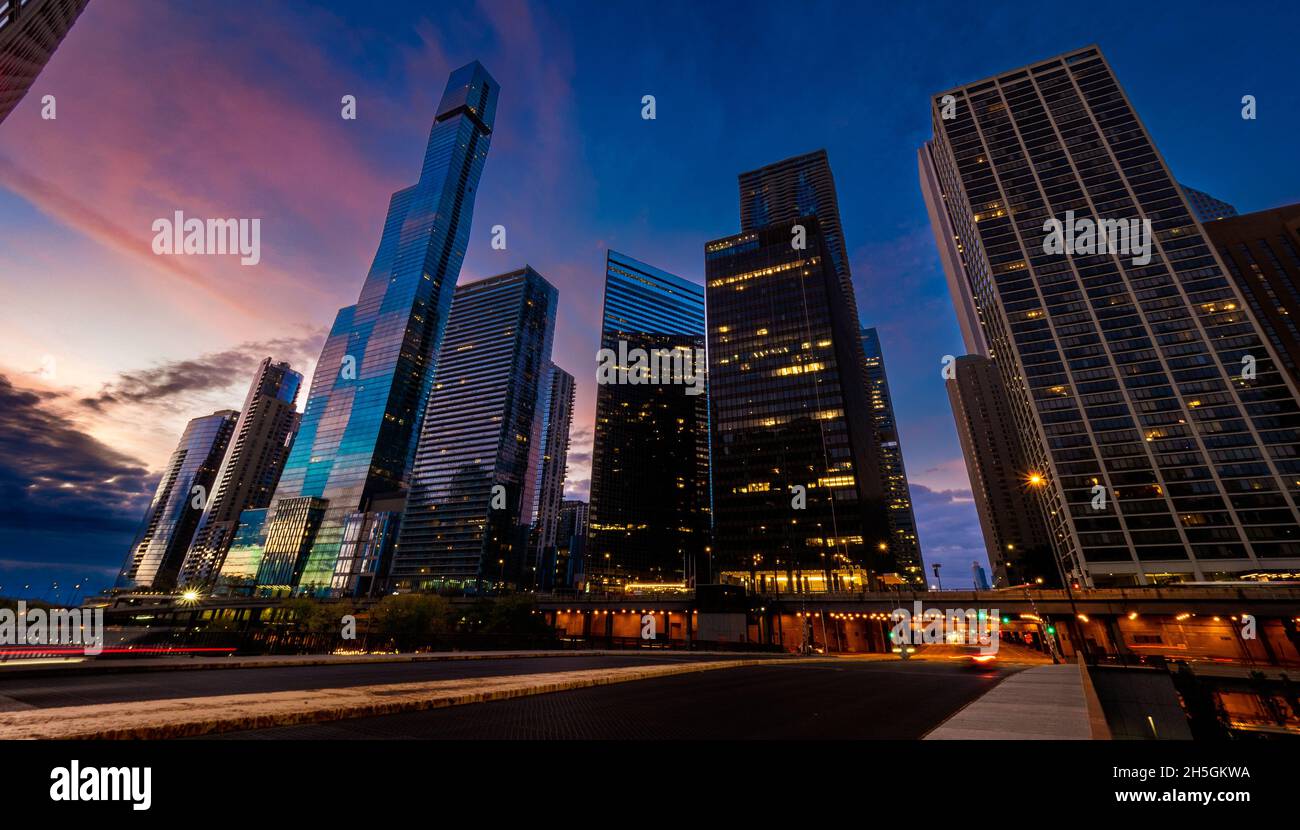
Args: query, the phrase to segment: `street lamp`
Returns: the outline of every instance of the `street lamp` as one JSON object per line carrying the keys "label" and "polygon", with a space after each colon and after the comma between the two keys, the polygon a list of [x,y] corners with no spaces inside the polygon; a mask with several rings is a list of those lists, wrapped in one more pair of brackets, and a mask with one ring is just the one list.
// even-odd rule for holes
{"label": "street lamp", "polygon": [[942,585],[941,581],[940,574],[941,563],[936,562],[932,564],[932,568],[938,585],[938,590],[942,591]]}

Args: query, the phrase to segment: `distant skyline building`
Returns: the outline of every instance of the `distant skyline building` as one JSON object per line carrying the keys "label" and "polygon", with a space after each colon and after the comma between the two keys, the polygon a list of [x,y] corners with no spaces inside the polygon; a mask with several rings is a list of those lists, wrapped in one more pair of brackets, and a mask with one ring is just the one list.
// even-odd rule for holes
{"label": "distant skyline building", "polygon": [[297,551],[306,560],[286,567],[283,550],[273,559],[277,580],[287,572],[299,581],[293,587],[305,593],[328,593],[333,583],[347,517],[371,510],[372,499],[389,499],[406,488],[435,364],[468,240],[477,186],[488,150],[498,97],[498,85],[477,61],[451,73],[431,129],[418,182],[392,194],[380,243],[356,304],[339,310],[319,359],[298,435],[271,505],[268,521],[268,544],[293,538],[276,527],[282,520],[311,535]]}
{"label": "distant skyline building", "polygon": [[[703,575],[709,525],[709,492],[708,395],[702,365],[694,365],[699,372],[694,395],[685,383],[597,383],[590,498],[590,522],[586,577],[593,586],[617,586],[634,582],[692,584]],[[693,362],[705,345],[705,306],[704,287],[612,250],[607,253],[604,302],[600,346],[615,355],[640,350],[686,350]],[[620,371],[615,381],[633,380],[630,372]]]}
{"label": "distant skyline building", "polygon": [[180,585],[209,584],[217,577],[237,528],[242,510],[267,508],[276,488],[300,420],[294,405],[303,377],[285,362],[274,363],[268,356],[261,361],[248,391],[230,442],[181,569]]}
{"label": "distant skyline building", "polygon": [[1300,385],[1300,203],[1275,209],[1260,211],[1206,224],[1206,232],[1268,339],[1277,351],[1279,360],[1296,385]]}
{"label": "distant skyline building", "polygon": [[[715,572],[722,581],[747,583],[760,591],[860,590],[878,587],[880,574],[897,570],[877,458],[873,421],[863,382],[864,364],[858,324],[843,296],[842,285],[829,256],[818,216],[804,216],[709,242],[705,248],[708,317]],[[792,244],[796,224],[805,230],[803,249]]]}
{"label": "distant skyline building", "polygon": [[220,410],[212,414],[190,420],[166,466],[140,529],[131,546],[116,584],[118,589],[169,590],[175,587],[179,570],[189,546],[233,432],[239,413],[233,410]]}
{"label": "distant skyline building", "polygon": [[1030,465],[1025,459],[1011,407],[999,370],[993,360],[975,354],[955,358],[954,377],[945,381],[987,552],[997,588],[1026,584],[1041,578],[1050,586],[1061,583],[1046,526],[1026,475]]}
{"label": "distant skyline building", "polygon": [[1234,206],[1201,191],[1183,184],[1179,184],[1193,216],[1203,224],[1226,218],[1238,216],[1238,211]]}
{"label": "distant skyline building", "polygon": [[535,419],[537,443],[540,449],[535,477],[536,482],[530,523],[529,554],[534,583],[541,589],[550,589],[554,579],[557,533],[563,496],[575,396],[574,377],[552,363],[542,387],[543,394],[538,406],[540,417]]}
{"label": "distant skyline building", "polygon": [[88,3],[88,0],[0,0],[0,124],[13,111],[35,82],[37,78]]}
{"label": "distant skyline building", "polygon": [[[1276,354],[1191,213],[1188,203],[1098,48],[1086,47],[932,96],[934,167],[989,350],[1004,380],[1028,468],[1023,477],[1037,495],[1063,577],[1096,587],[1261,578],[1300,569],[1300,460],[1295,459],[1297,392],[1277,366]],[[1081,230],[1098,218],[1136,229],[1127,237],[1111,235],[1116,250],[1096,248],[1096,234],[1074,237],[1069,252],[1053,242],[1054,229],[1072,217]],[[1143,221],[1150,221],[1152,235],[1144,244]]]}
{"label": "distant skyline building", "polygon": [[559,292],[530,266],[520,270],[457,286],[420,439],[390,577],[393,588],[400,591],[455,589],[481,591],[487,585],[521,585],[527,570],[525,556],[540,453],[535,422],[543,417],[540,407],[549,371]]}
{"label": "distant skyline building", "polygon": [[555,567],[552,583],[557,590],[581,590],[585,584],[585,554],[588,537],[589,517],[588,501],[564,499],[561,504],[557,533]]}
{"label": "distant skyline building", "polygon": [[868,373],[869,386],[868,391],[870,411],[878,445],[878,463],[887,504],[891,531],[890,544],[899,575],[919,590],[926,590],[927,581],[895,414],[887,377],[884,357],[877,329],[873,327],[859,330]]}

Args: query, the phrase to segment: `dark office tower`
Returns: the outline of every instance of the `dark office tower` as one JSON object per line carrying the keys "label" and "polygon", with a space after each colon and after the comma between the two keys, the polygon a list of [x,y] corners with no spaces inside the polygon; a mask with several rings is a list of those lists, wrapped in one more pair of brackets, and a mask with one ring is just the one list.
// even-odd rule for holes
{"label": "dark office tower", "polygon": [[289,452],[299,419],[294,405],[303,377],[285,362],[273,363],[269,357],[261,362],[248,392],[232,437],[181,568],[180,585],[209,585],[219,572],[236,530],[241,511],[266,508],[270,502]]}
{"label": "dark office tower", "polygon": [[[467,244],[476,189],[486,156],[497,103],[498,85],[475,61],[453,72],[449,80],[432,126],[418,182],[392,195],[381,240],[357,303],[339,311],[318,362],[299,432],[271,506],[267,540],[285,537],[276,531],[281,500],[314,499],[323,513],[303,551],[308,560],[289,569],[301,580],[295,587],[305,593],[326,593],[334,578],[346,517],[371,510],[371,500],[390,497],[405,488],[449,308]],[[296,524],[302,503],[291,513]]]}
{"label": "dark office tower", "polygon": [[116,584],[116,588],[167,590],[175,586],[180,566],[189,546],[233,431],[239,413],[232,410],[221,410],[210,415],[192,419],[187,425],[165,469],[140,530],[133,542]]}
{"label": "dark office tower", "polygon": [[1276,209],[1252,213],[1207,224],[1205,230],[1210,242],[1217,250],[1267,338],[1273,345],[1283,366],[1296,384],[1300,386],[1300,203]]}
{"label": "dark office tower", "polygon": [[786,159],[739,176],[741,223],[742,231],[756,230],[775,223],[789,223],[799,217],[813,215],[819,218],[829,261],[843,290],[855,324],[858,318],[855,296],[840,219],[834,180],[825,149]]}
{"label": "dark office tower", "polygon": [[[935,95],[931,100],[936,166],[991,350],[1006,387],[1028,467],[1024,476],[1039,498],[1063,576],[1097,586],[1247,578],[1300,568],[1300,470],[1297,396],[1268,341],[1191,212],[1177,184],[1097,47],[1090,47]],[[1107,228],[1106,243],[1098,245],[1098,226]]]}
{"label": "dark office tower", "polygon": [[0,124],[7,117],[25,95],[87,4],[89,0],[0,0]]}
{"label": "dark office tower", "polygon": [[411,475],[411,487],[389,580],[400,591],[460,589],[479,591],[490,585],[519,584],[523,570],[539,449],[533,430],[548,373],[558,298],[557,290],[532,268],[528,268],[457,287]]}
{"label": "dark office tower", "polygon": [[588,540],[589,514],[588,503],[578,500],[562,500],[557,531],[554,584],[557,589],[572,590],[582,590],[585,586],[585,554]]}
{"label": "dark office tower", "polygon": [[[705,347],[704,287],[610,250],[607,255],[601,349],[604,356],[617,355],[621,370],[603,378],[598,368],[590,502],[590,523],[586,575],[589,585],[611,587],[637,583],[691,584],[708,579],[702,560],[707,545],[709,498],[708,396],[701,356]],[[657,353],[690,355],[695,372],[661,373],[656,378],[644,378],[630,364],[637,356]]]}
{"label": "dark office tower", "polygon": [[557,527],[562,503],[574,401],[574,377],[551,363],[548,377],[543,384],[543,393],[538,408],[540,417],[535,419],[535,438],[540,449],[535,479],[529,546],[529,563],[535,586],[543,590],[550,590],[554,584]]}
{"label": "dark office tower", "polygon": [[1203,192],[1185,185],[1179,184],[1193,216],[1203,224],[1226,218],[1238,216],[1236,208]]}
{"label": "dark office tower", "polygon": [[[817,217],[808,216],[706,243],[714,532],[713,561],[722,581],[744,581],[763,590],[859,590],[877,584],[880,573],[895,572],[869,405],[863,383],[859,329],[842,297],[839,281],[828,257]],[[805,249],[792,247],[792,228],[799,223],[806,229]]]}
{"label": "dark office tower", "polygon": [[872,428],[876,437],[882,489],[886,499],[890,526],[889,546],[900,577],[920,590],[926,590],[927,584],[910,493],[879,335],[875,328],[862,328],[860,334],[869,380],[868,394]]}
{"label": "dark office tower", "polygon": [[1029,466],[1025,461],[1008,397],[996,364],[991,359],[976,355],[957,357],[954,366],[955,376],[945,381],[989,558],[998,588],[1019,585],[1043,579],[1045,584],[1059,584],[1059,575],[1047,530],[1024,475]]}

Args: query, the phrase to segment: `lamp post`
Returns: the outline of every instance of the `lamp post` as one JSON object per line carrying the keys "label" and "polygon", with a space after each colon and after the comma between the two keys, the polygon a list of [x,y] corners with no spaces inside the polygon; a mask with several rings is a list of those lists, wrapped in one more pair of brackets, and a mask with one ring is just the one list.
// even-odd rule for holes
{"label": "lamp post", "polygon": [[931,564],[937,583],[939,591],[942,591],[942,586],[940,574],[941,563],[936,562]]}

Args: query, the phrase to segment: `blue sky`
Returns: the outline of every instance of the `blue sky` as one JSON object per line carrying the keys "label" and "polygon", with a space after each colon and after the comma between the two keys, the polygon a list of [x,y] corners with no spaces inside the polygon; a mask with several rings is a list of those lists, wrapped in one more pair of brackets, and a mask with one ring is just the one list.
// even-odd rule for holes
{"label": "blue sky", "polygon": [[[0,487],[11,507],[0,513],[0,593],[46,593],[51,580],[105,582],[119,563],[155,479],[187,418],[239,403],[257,358],[271,352],[310,372],[334,309],[353,302],[377,243],[388,193],[413,182],[434,106],[450,69],[478,58],[503,86],[496,131],[480,188],[463,281],[532,264],[562,292],[555,358],[580,384],[569,492],[586,492],[604,253],[608,247],[701,282],[704,242],[738,230],[737,173],[824,146],[833,168],[863,323],[879,327],[926,555],[959,580],[984,553],[938,362],[963,350],[917,183],[915,148],[930,135],[929,94],[1094,42],[1101,46],[1177,177],[1248,212],[1300,200],[1295,150],[1300,127],[1295,38],[1300,12],[1285,4],[976,4],[756,3],[500,2],[268,3],[251,9],[220,4],[92,3],[24,102],[0,128],[0,279],[10,300],[0,314],[0,362],[10,414],[62,437],[35,445],[15,429],[0,438]],[[251,272],[220,262],[170,269],[149,254],[150,221],[174,211],[263,217],[264,264]],[[357,122],[337,118],[342,94],[358,96]],[[41,121],[39,98],[58,94],[59,120]],[[507,251],[490,248],[490,227],[507,226]],[[1257,96],[1258,120],[1239,118],[1244,94]],[[656,96],[657,120],[639,115],[645,94]],[[58,376],[37,374],[47,354],[57,357]],[[108,392],[115,403],[92,408],[83,401]],[[58,501],[37,498],[46,485],[63,488]]]}

